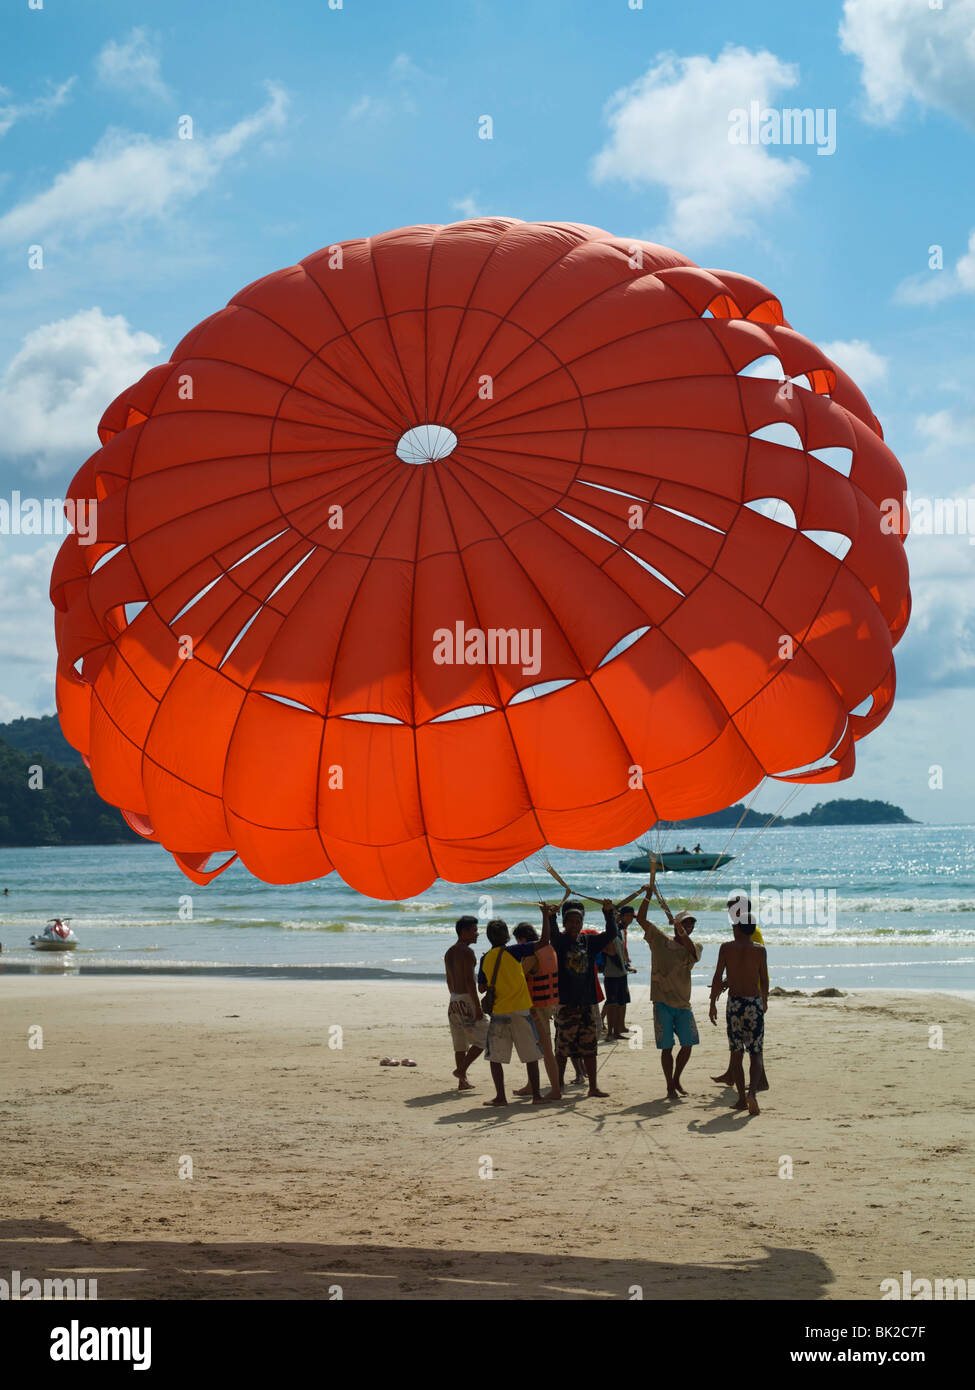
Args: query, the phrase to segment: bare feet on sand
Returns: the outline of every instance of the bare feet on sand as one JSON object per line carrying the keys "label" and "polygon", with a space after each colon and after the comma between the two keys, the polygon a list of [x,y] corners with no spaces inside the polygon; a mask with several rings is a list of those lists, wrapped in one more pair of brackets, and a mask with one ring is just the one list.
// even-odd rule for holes
{"label": "bare feet on sand", "polygon": [[675,1081],[674,1084],[674,1089],[682,1096],[686,1096],[687,1092],[679,1082]]}
{"label": "bare feet on sand", "polygon": [[595,1087],[591,1087],[587,1092],[587,1096],[590,1097],[607,1098],[609,1094]]}
{"label": "bare feet on sand", "polygon": [[728,1086],[734,1085],[731,1077],[727,1072],[718,1076],[712,1076],[711,1079],[716,1083]]}
{"label": "bare feet on sand", "polygon": [[537,1097],[533,1097],[532,1102],[533,1105],[537,1105],[546,1103],[552,1098],[549,1096],[538,1095]]}
{"label": "bare feet on sand", "polygon": [[749,1093],[746,1099],[747,1108],[750,1115],[756,1115],[760,1113],[760,1109],[755,1096],[753,1093]]}
{"label": "bare feet on sand", "polygon": [[507,1106],[507,1099],[495,1098],[482,1102],[483,1106],[503,1107]]}
{"label": "bare feet on sand", "polygon": [[531,1095],[531,1090],[530,1085],[526,1085],[521,1088],[513,1089],[512,1093],[514,1096],[525,1097]]}
{"label": "bare feet on sand", "polygon": [[460,1091],[476,1089],[464,1076],[460,1078],[457,1089]]}

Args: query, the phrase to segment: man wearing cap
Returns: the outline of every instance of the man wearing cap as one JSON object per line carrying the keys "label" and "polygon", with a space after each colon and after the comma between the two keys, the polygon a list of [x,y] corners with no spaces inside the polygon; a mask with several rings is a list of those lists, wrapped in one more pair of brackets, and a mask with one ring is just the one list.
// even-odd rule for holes
{"label": "man wearing cap", "polygon": [[558,925],[556,909],[548,904],[541,904],[543,920],[548,922],[551,942],[558,961],[559,1010],[556,1016],[556,1051],[559,1067],[560,1089],[564,1084],[566,1062],[569,1057],[581,1058],[589,1084],[588,1095],[593,1098],[607,1096],[597,1085],[597,1054],[599,1027],[596,987],[595,961],[600,952],[612,954],[616,951],[617,930],[612,900],[607,899],[602,903],[606,925],[606,931],[589,935],[582,932],[584,914],[581,903],[569,900],[562,905],[562,930]]}
{"label": "man wearing cap", "polygon": [[[651,890],[648,886],[637,915],[652,955],[651,984],[655,1041],[660,1053],[669,1099],[677,1099],[686,1093],[679,1081],[693,1048],[699,1041],[699,1035],[691,1008],[691,969],[701,957],[701,948],[690,939],[697,919],[687,912],[679,912],[674,919],[674,936],[670,937],[647,920],[647,908]],[[675,1035],[681,1044],[675,1064],[673,1053]]]}

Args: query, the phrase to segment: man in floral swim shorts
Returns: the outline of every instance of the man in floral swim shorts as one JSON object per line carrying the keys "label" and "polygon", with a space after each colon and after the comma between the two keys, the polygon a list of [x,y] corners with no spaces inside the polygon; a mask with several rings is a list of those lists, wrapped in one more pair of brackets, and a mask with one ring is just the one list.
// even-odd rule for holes
{"label": "man in floral swim shorts", "polygon": [[[762,1063],[765,1018],[768,1002],[769,982],[765,947],[754,944],[755,923],[746,919],[733,922],[734,940],[721,945],[712,984],[709,1016],[711,1023],[717,1025],[717,1000],[722,990],[722,975],[727,971],[729,994],[726,1017],[729,1046],[732,1054],[731,1075],[739,1096],[733,1108],[759,1114],[755,1091],[763,1076]],[[743,1056],[746,1051],[750,1056],[747,1094],[744,1079]]]}

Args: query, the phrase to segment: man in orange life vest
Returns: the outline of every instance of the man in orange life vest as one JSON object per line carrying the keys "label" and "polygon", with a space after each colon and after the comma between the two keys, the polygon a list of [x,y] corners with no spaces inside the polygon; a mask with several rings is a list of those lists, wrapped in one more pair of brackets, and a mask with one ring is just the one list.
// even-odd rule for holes
{"label": "man in orange life vest", "polygon": [[[513,932],[517,945],[508,948],[513,955],[522,960],[532,1001],[531,1015],[535,1024],[551,1089],[546,1099],[558,1100],[562,1099],[558,1064],[554,1052],[552,1037],[552,1024],[559,1007],[558,984],[558,962],[555,951],[549,943],[547,925],[543,929],[541,944],[534,926],[523,921],[516,926]],[[530,1095],[530,1086],[514,1091],[516,1095]]]}

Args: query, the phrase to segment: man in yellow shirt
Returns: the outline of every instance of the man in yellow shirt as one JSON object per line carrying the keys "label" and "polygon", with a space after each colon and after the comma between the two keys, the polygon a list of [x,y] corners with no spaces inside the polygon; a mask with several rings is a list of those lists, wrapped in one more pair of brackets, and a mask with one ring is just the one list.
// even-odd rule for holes
{"label": "man in yellow shirt", "polygon": [[502,919],[494,919],[487,924],[486,932],[492,947],[482,959],[478,979],[479,988],[484,991],[493,986],[494,997],[485,1053],[496,1089],[496,1096],[483,1104],[493,1106],[504,1106],[508,1103],[505,1095],[503,1065],[510,1063],[513,1047],[526,1067],[533,1105],[544,1103],[547,1098],[541,1095],[539,1083],[539,1062],[543,1056],[534,1022],[531,1016],[531,998],[522,963],[504,947],[509,939],[508,927]]}

